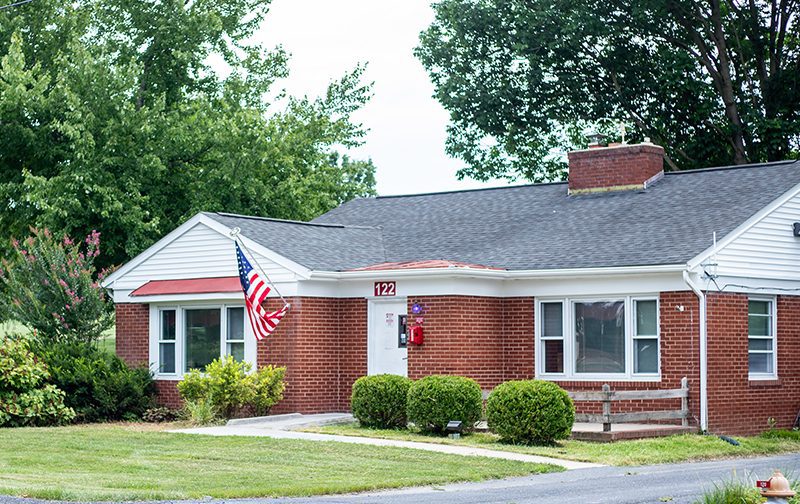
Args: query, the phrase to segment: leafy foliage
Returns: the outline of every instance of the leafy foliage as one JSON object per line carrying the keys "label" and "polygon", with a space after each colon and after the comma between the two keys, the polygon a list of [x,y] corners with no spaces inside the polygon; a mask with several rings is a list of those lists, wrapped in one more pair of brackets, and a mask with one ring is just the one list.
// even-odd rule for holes
{"label": "leafy foliage", "polygon": [[34,330],[37,338],[42,342],[51,343],[59,341],[76,342],[95,342],[113,323],[113,315],[109,301],[99,283],[104,278],[105,272],[96,273],[94,263],[100,252],[99,243],[99,233],[93,231],[82,244],[74,242],[67,236],[57,240],[47,229],[42,230],[32,229],[32,235],[22,242],[12,240],[11,258],[3,260],[0,281],[5,288],[0,293],[0,307],[7,316],[21,322]]}
{"label": "leafy foliage", "polygon": [[160,423],[163,422],[170,422],[176,420],[179,416],[180,411],[169,408],[169,407],[158,406],[156,407],[152,407],[147,409],[142,416],[142,420],[146,422]]}
{"label": "leafy foliage", "polygon": [[355,381],[352,388],[351,407],[353,415],[362,426],[376,428],[406,428],[407,420],[406,415],[408,391],[412,382],[406,377],[396,375],[382,374],[361,377]]}
{"label": "leafy foliage", "polygon": [[370,99],[370,85],[362,84],[363,66],[332,82],[324,97],[294,99],[273,88],[274,81],[288,76],[286,52],[281,48],[269,49],[252,41],[268,10],[269,0],[133,2],[129,0],[92,0],[70,4],[54,0],[39,0],[0,13],[0,199],[4,211],[0,235],[22,235],[31,224],[75,236],[97,228],[107,239],[101,266],[117,264],[148,247],[154,240],[200,210],[245,213],[292,219],[309,219],[353,197],[374,193],[374,165],[369,161],[343,159],[336,152],[361,144],[365,131],[350,115]]}
{"label": "leafy foliage", "polygon": [[570,438],[575,413],[573,403],[568,394],[555,383],[538,380],[507,381],[499,385],[492,391],[487,400],[487,418],[490,429],[501,437],[503,441],[518,444],[549,444],[557,440]]}
{"label": "leafy foliage", "polygon": [[186,400],[184,403],[184,410],[189,421],[195,425],[202,426],[216,423],[219,419],[216,408],[213,405],[210,399],[204,398],[205,399],[191,400]]}
{"label": "leafy foliage", "polygon": [[483,403],[481,389],[477,382],[469,378],[456,376],[430,375],[412,383],[409,390],[407,412],[409,420],[422,430],[441,434],[450,420],[462,421],[465,430],[471,429],[481,416]]}
{"label": "leafy foliage", "polygon": [[46,366],[30,351],[26,340],[4,338],[0,343],[0,426],[34,426],[57,425],[69,422],[75,417],[75,412],[64,404],[65,393],[54,385],[45,383],[50,377]]}
{"label": "leafy foliage", "polygon": [[283,381],[286,369],[282,367],[264,366],[255,373],[249,373],[252,369],[250,363],[237,361],[230,355],[211,361],[202,373],[196,369],[190,370],[178,384],[178,390],[182,398],[200,409],[206,402],[213,408],[215,417],[231,418],[244,407],[251,407],[259,414],[266,414],[272,406],[282,399],[285,386]]}
{"label": "leafy foliage", "polygon": [[155,386],[148,368],[130,368],[119,358],[87,343],[64,342],[59,343],[37,345],[36,352],[47,365],[51,373],[51,381],[66,393],[66,404],[75,410],[78,420],[88,422],[115,420],[137,420],[154,404]]}
{"label": "leafy foliage", "polygon": [[260,368],[253,374],[249,376],[250,385],[252,388],[254,396],[251,403],[257,416],[267,415],[272,407],[282,399],[285,388],[285,384],[284,380],[286,371],[286,367],[277,367],[269,365]]}
{"label": "leafy foliage", "polygon": [[434,82],[436,97],[451,114],[446,151],[467,163],[458,176],[484,180],[499,178],[545,181],[565,177],[564,151],[586,146],[585,131],[598,128],[620,140],[614,122],[628,124],[628,141],[649,137],[666,149],[671,170],[782,159],[797,155],[800,144],[800,60],[800,3],[762,1],[699,2],[692,0],[612,0],[600,2],[583,0],[486,0],[442,0],[434,4],[435,20],[421,35],[416,53]]}

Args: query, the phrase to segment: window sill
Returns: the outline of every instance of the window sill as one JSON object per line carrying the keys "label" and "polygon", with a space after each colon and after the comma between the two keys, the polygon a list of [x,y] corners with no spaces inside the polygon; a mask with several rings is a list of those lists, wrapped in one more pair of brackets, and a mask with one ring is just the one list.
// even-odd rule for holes
{"label": "window sill", "polygon": [[586,383],[657,383],[661,381],[661,376],[615,376],[611,375],[604,377],[587,377],[575,376],[553,375],[538,375],[537,379],[555,382]]}
{"label": "window sill", "polygon": [[757,378],[749,377],[749,387],[778,387],[782,386],[782,380],[778,378]]}
{"label": "window sill", "polygon": [[156,374],[153,376],[153,380],[158,381],[180,381],[184,378],[183,377],[175,374]]}

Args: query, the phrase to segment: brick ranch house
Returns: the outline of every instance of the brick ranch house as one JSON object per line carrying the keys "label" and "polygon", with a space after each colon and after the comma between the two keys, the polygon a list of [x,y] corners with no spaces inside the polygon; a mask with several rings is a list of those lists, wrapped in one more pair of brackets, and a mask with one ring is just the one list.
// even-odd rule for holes
{"label": "brick ranch house", "polygon": [[[437,373],[471,376],[486,390],[506,380],[536,378],[554,381],[569,390],[597,390],[604,382],[619,390],[677,388],[682,377],[689,377],[692,423],[713,432],[746,434],[764,430],[772,417],[781,428],[793,425],[800,403],[800,224],[800,161],[663,173],[663,148],[647,143],[596,148],[569,153],[569,182],[441,193],[355,199],[307,223],[219,213],[199,213],[112,274],[104,285],[113,292],[117,317],[117,353],[129,363],[148,365],[154,372],[162,403],[178,405],[176,385],[183,372],[227,353],[259,365],[270,363],[288,366],[286,397],[274,411],[324,412],[348,410],[352,382],[364,374],[395,373],[415,378]],[[272,337],[257,344],[245,319],[231,232],[236,227],[258,263],[293,306]],[[675,409],[672,400],[616,403],[631,410]],[[422,326],[423,344],[406,342],[409,327]],[[275,298],[268,299],[269,308],[281,306]]]}

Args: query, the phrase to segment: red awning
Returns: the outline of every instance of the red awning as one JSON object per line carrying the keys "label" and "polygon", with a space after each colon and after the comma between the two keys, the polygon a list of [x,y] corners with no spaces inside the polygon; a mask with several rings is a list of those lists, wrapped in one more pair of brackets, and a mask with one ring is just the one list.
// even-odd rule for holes
{"label": "red awning", "polygon": [[158,280],[150,281],[133,291],[130,296],[153,296],[158,295],[181,294],[219,293],[238,292],[242,291],[240,280],[238,276],[230,277],[200,278],[192,279],[170,280]]}

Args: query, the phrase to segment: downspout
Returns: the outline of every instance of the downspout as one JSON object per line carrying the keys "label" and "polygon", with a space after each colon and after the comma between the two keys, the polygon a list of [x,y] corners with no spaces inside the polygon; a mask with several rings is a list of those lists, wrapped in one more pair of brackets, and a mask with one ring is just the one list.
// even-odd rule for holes
{"label": "downspout", "polygon": [[707,334],[706,295],[695,283],[691,278],[688,269],[683,271],[683,278],[685,282],[697,296],[699,301],[700,357],[700,427],[703,432],[708,431],[708,407],[707,384]]}

